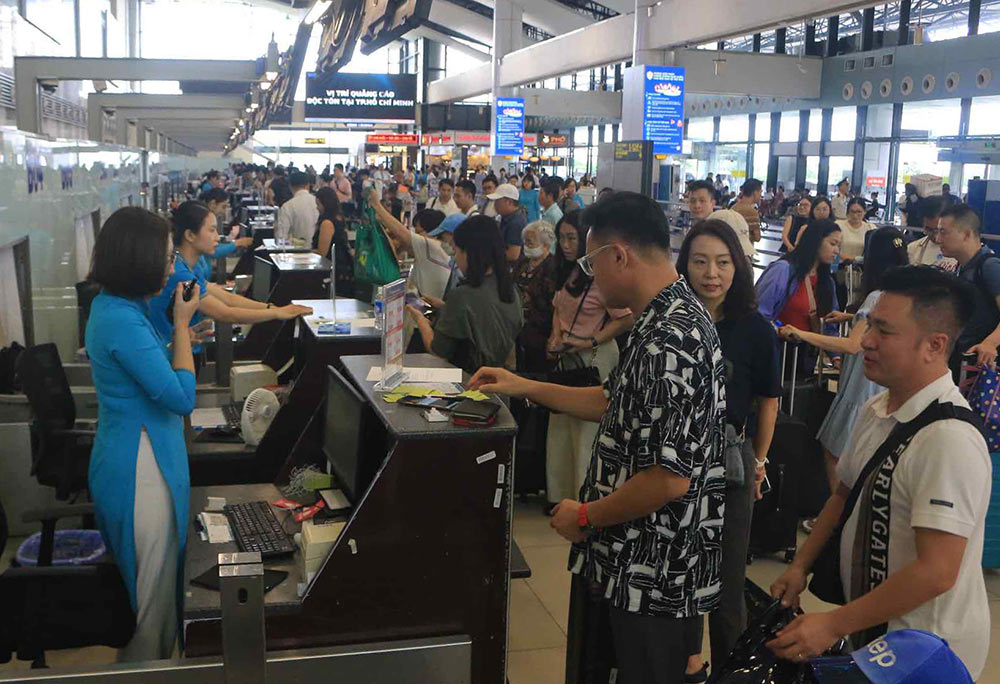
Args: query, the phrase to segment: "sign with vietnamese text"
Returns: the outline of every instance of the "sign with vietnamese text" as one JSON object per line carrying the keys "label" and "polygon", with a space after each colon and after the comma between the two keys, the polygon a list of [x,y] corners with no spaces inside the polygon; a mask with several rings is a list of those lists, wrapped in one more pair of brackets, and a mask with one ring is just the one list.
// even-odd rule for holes
{"label": "sign with vietnamese text", "polygon": [[304,121],[361,121],[399,123],[415,121],[416,97],[416,76],[412,74],[370,74],[337,72],[320,74],[311,72],[306,74],[306,98],[304,108]]}
{"label": "sign with vietnamese text", "polygon": [[524,149],[525,110],[523,98],[515,98],[497,97],[495,111],[495,124],[496,136],[493,142],[493,154],[499,156],[517,156],[523,153]]}
{"label": "sign with vietnamese text", "polygon": [[419,138],[418,134],[368,134],[366,137],[366,144],[391,145],[397,145],[414,146],[419,145]]}
{"label": "sign with vietnamese text", "polygon": [[643,104],[643,139],[654,141],[654,153],[667,154],[682,154],[683,128],[683,113],[685,82],[685,71],[684,67],[662,66],[645,66],[643,76],[644,89]]}
{"label": "sign with vietnamese text", "polygon": [[868,176],[866,180],[866,187],[875,187],[884,188],[886,183],[886,178],[883,176]]}

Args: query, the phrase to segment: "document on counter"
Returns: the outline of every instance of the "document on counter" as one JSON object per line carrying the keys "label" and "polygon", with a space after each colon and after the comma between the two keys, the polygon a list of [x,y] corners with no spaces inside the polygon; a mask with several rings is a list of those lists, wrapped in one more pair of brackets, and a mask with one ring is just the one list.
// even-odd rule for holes
{"label": "document on counter", "polygon": [[[404,382],[409,383],[463,383],[462,370],[458,368],[404,368]],[[370,382],[381,382],[382,369],[379,365],[370,369],[366,379]]]}
{"label": "document on counter", "polygon": [[195,408],[190,415],[191,427],[197,430],[227,426],[228,422],[222,408],[215,407],[213,408]]}
{"label": "document on counter", "polygon": [[227,516],[221,513],[212,513],[202,511],[198,517],[202,527],[201,533],[208,542],[213,544],[231,542],[233,539]]}

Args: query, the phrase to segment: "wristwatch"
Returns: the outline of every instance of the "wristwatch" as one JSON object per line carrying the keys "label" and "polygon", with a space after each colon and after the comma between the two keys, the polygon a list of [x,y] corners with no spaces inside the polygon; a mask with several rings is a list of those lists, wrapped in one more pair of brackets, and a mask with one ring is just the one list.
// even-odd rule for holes
{"label": "wristwatch", "polygon": [[580,529],[588,533],[597,530],[594,526],[590,524],[587,514],[587,503],[583,503],[578,510],[578,525]]}
{"label": "wristwatch", "polygon": [[590,340],[591,340],[592,348],[596,348],[600,345],[596,337],[591,337]]}

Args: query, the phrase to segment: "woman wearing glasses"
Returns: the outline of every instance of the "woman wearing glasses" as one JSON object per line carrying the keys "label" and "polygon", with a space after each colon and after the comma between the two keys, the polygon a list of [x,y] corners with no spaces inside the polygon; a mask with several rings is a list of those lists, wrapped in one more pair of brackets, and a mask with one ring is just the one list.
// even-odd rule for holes
{"label": "woman wearing glasses", "polygon": [[[549,355],[564,369],[596,367],[602,382],[618,363],[619,351],[615,339],[633,326],[633,317],[629,309],[608,309],[602,294],[593,279],[588,260],[595,254],[585,256],[586,244],[586,230],[580,227],[582,211],[573,211],[563,217],[557,225],[558,248],[556,252],[556,294],[553,300],[554,309],[552,331],[548,344]],[[591,459],[591,448],[599,425],[562,414],[550,415],[546,447],[546,470],[548,510],[564,499],[577,497]]]}
{"label": "woman wearing glasses", "polygon": [[171,658],[178,633],[178,578],[183,566],[190,482],[182,419],[195,408],[195,377],[188,323],[201,301],[197,290],[187,302],[181,295],[183,283],[172,286],[175,325],[170,339],[160,337],[149,320],[149,300],[166,286],[174,270],[170,228],[165,220],[139,207],[126,207],[113,213],[103,226],[94,249],[90,279],[102,288],[93,302],[84,337],[99,402],[98,427],[89,465],[89,485],[99,528],[119,568],[136,615],[136,630],[129,644],[118,653],[120,662]]}

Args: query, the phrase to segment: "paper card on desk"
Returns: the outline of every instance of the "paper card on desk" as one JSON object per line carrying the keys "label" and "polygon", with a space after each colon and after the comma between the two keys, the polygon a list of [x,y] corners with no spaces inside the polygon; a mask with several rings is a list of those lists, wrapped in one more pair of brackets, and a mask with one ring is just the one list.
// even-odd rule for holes
{"label": "paper card on desk", "polygon": [[[462,383],[462,370],[458,368],[404,368],[404,382],[409,383]],[[382,368],[377,366],[371,368],[366,379],[370,382],[381,382]]]}
{"label": "paper card on desk", "polygon": [[427,421],[432,423],[439,422],[449,422],[449,417],[436,409],[432,408],[424,413],[424,417]]}
{"label": "paper card on desk", "polygon": [[224,543],[233,541],[231,530],[229,526],[228,518],[224,514],[203,512],[199,514],[199,519],[208,538],[209,543]]}
{"label": "paper card on desk", "polygon": [[222,408],[216,407],[214,408],[195,408],[190,415],[190,419],[192,427],[197,430],[208,428],[215,428],[229,425]]}

